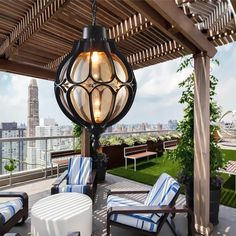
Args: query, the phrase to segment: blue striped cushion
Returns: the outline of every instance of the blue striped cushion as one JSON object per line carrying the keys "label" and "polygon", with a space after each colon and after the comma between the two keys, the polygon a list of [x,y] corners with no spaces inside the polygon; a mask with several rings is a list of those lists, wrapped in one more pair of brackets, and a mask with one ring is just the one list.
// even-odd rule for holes
{"label": "blue striped cushion", "polygon": [[72,192],[83,193],[87,193],[88,189],[86,185],[65,185],[67,186],[59,187],[59,191],[60,193],[63,192]]}
{"label": "blue striped cushion", "polygon": [[[152,232],[156,232],[157,228],[157,224],[156,223],[152,221],[151,216],[152,218],[152,214],[132,214],[126,215],[118,214],[114,214],[111,216],[111,220],[115,222],[123,224],[141,229],[147,231]],[[110,195],[107,200],[107,206],[108,208],[118,206],[144,206],[143,204],[132,200]]]}
{"label": "blue striped cushion", "polygon": [[23,203],[21,199],[22,198],[16,198],[16,199],[2,203],[0,205],[0,219],[3,224],[5,223],[20,210],[23,209]]}
{"label": "blue striped cushion", "polygon": [[68,171],[67,184],[70,185],[78,184],[81,185],[85,185],[91,180],[92,172],[92,159],[89,157],[83,157],[79,156],[81,157],[76,157],[70,158],[69,162]]}
{"label": "blue striped cushion", "polygon": [[[179,183],[166,173],[163,173],[159,178],[149,193],[144,203],[146,205],[153,206],[151,205],[160,207],[164,205],[169,205],[175,196],[180,187]],[[153,215],[152,218],[156,223],[157,221],[160,218],[156,215]]]}

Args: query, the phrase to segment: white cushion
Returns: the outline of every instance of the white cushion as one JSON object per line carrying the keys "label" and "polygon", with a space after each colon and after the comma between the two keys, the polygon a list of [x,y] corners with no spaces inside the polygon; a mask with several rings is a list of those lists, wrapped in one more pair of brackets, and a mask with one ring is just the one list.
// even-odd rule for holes
{"label": "white cushion", "polygon": [[70,158],[69,162],[68,171],[67,184],[70,185],[85,185],[91,180],[92,172],[92,159],[89,157],[72,157],[74,158]]}
{"label": "white cushion", "polygon": [[[157,228],[157,224],[151,219],[152,215],[153,214],[131,214],[127,215],[119,214],[113,214],[110,219],[115,222],[130,226],[151,232],[156,232]],[[107,206],[108,208],[118,206],[146,206],[141,203],[132,200],[110,195],[107,200]]]}
{"label": "white cushion", "polygon": [[88,187],[85,185],[68,185],[60,187],[59,186],[59,190],[60,194],[62,192],[72,192],[83,193],[87,193]]}
{"label": "white cushion", "polygon": [[[165,173],[163,173],[158,179],[154,186],[153,187],[150,191],[144,203],[145,205],[152,206],[156,206],[160,207],[165,205],[169,205],[175,196],[180,187],[179,183],[175,180],[169,175]],[[162,214],[158,214],[158,216],[157,218],[157,214],[153,214],[152,219],[155,222],[157,222]]]}
{"label": "white cushion", "polygon": [[4,225],[4,223],[5,223],[20,210],[23,209],[23,204],[21,198],[16,198],[16,199],[2,203],[0,205],[0,219]]}

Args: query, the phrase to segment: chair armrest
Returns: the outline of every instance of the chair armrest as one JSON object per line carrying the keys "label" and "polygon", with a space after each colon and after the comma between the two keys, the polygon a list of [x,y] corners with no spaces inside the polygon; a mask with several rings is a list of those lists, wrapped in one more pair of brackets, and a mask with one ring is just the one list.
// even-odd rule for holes
{"label": "chair armrest", "polygon": [[65,170],[55,181],[52,185],[54,186],[58,186],[59,185],[64,181],[67,176],[68,172],[68,170]]}
{"label": "chair armrest", "polygon": [[113,214],[124,214],[126,215],[136,213],[146,214],[149,213],[149,214],[156,213],[162,213],[166,214],[173,213],[187,213],[188,215],[188,234],[189,236],[193,236],[195,235],[194,222],[194,218],[192,210],[188,208],[186,208],[180,207],[182,208],[165,206],[160,207],[152,206],[120,206],[115,207],[110,207],[107,211],[107,222],[109,226],[110,218]]}
{"label": "chair armrest", "polygon": [[142,205],[144,206],[123,206],[111,207],[107,210],[108,214],[108,216],[111,216],[113,214],[125,214],[142,213],[164,213],[162,212],[166,209],[173,210],[173,208],[169,208],[168,206],[156,207],[158,206],[148,206]]}
{"label": "chair armrest", "polygon": [[162,207],[152,206],[148,206],[142,205],[144,206],[124,206],[110,207],[107,212],[108,212],[108,216],[110,216],[113,214],[124,214],[143,213],[188,213],[192,215],[193,214],[191,210],[188,208],[183,208],[170,207],[166,205],[160,206]]}
{"label": "chair armrest", "polygon": [[23,192],[0,192],[0,197],[4,198],[11,197],[19,197],[23,199],[28,199],[28,197],[27,193]]}
{"label": "chair armrest", "polygon": [[15,197],[20,197],[22,199],[23,207],[26,207],[28,212],[28,196],[26,192],[0,192],[0,197],[4,198]]}
{"label": "chair armrest", "polygon": [[107,194],[107,198],[109,195],[120,194],[142,194],[147,193],[145,194],[149,193],[150,190],[122,190],[117,189],[113,190],[108,190]]}

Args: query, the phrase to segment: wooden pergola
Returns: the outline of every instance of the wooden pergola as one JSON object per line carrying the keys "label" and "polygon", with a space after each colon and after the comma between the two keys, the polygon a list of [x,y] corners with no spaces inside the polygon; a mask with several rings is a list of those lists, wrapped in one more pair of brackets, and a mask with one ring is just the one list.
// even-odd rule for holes
{"label": "wooden pergola", "polygon": [[[194,139],[195,143],[194,178],[194,203],[195,225],[197,231],[207,235],[210,231],[209,222],[209,82],[210,60],[216,53],[216,47],[236,41],[236,20],[235,15],[236,1],[222,0],[97,0],[98,9],[97,16],[97,23],[106,27],[109,37],[115,39],[120,52],[126,56],[133,69],[137,69],[170,60],[190,54],[194,55],[195,81],[195,114]],[[54,81],[57,67],[66,55],[70,52],[73,42],[82,36],[82,30],[85,25],[91,24],[91,7],[90,0],[6,0],[0,2],[0,70]],[[84,138],[83,153],[89,151]]]}

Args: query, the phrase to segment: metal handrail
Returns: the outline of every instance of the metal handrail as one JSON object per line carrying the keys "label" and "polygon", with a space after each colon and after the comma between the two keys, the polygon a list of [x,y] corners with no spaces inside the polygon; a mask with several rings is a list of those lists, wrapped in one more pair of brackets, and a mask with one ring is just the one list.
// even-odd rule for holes
{"label": "metal handrail", "polygon": [[0,138],[0,142],[11,142],[26,141],[44,140],[49,139],[53,139],[68,138],[76,138],[72,135],[63,135],[61,136],[52,136],[36,137],[21,137],[5,138]]}

